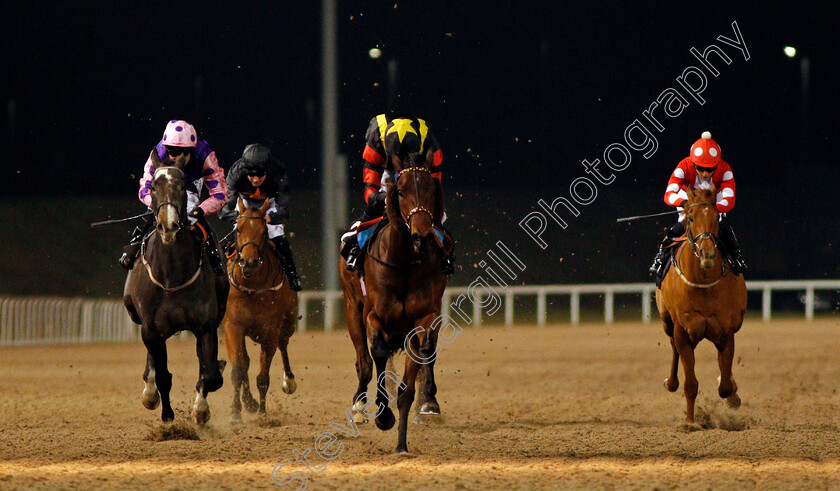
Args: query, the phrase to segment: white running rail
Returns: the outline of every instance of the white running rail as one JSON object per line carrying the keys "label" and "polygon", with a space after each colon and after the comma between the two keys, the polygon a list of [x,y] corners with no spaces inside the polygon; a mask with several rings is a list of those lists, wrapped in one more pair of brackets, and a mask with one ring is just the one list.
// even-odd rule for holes
{"label": "white running rail", "polygon": [[[48,297],[0,297],[0,346],[134,341],[140,339],[140,328],[129,319],[121,300]],[[643,322],[650,322],[655,308],[653,294],[655,289],[652,283],[632,283],[628,284],[590,284],[568,285],[514,286],[496,290],[498,310],[494,315],[503,315],[505,325],[512,326],[515,321],[515,297],[534,297],[536,302],[536,324],[542,326],[547,324],[548,297],[569,297],[569,320],[573,325],[581,322],[581,297],[587,295],[603,295],[603,321],[611,324],[615,318],[615,295],[638,294]],[[804,293],[804,313],[807,320],[814,319],[816,291],[840,290],[840,280],[784,280],[780,281],[747,281],[747,291],[762,291],[761,311],[763,321],[772,320],[772,291],[798,291]],[[338,327],[339,321],[343,319],[342,291],[304,291],[299,293],[299,316],[298,330],[304,331],[314,324],[324,326],[328,331]],[[450,315],[457,321],[459,317],[453,312],[452,305],[463,294],[465,298],[459,304],[462,313],[471,319],[471,326],[481,326],[483,317],[488,315],[481,303],[490,303],[488,292],[481,290],[473,293],[476,302],[469,300],[469,287],[450,287],[444,292],[442,313]],[[316,310],[322,311],[320,322],[314,322],[312,317]]]}

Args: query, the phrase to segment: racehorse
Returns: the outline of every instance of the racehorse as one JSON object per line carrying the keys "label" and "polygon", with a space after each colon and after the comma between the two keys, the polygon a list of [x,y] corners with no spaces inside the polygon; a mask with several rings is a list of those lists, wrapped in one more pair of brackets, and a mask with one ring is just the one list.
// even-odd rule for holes
{"label": "racehorse", "polygon": [[409,412],[415,396],[415,384],[421,360],[433,360],[425,364],[426,380],[424,391],[425,401],[421,408],[422,414],[440,414],[433,371],[438,332],[431,324],[440,316],[442,296],[446,283],[442,270],[442,253],[435,242],[433,224],[439,223],[442,207],[440,182],[431,177],[432,153],[428,152],[424,158],[422,154],[410,154],[403,160],[393,156],[395,182],[387,187],[386,211],[389,222],[371,241],[364,263],[364,279],[358,273],[347,271],[344,266],[345,260],[340,258],[339,267],[349,333],[356,350],[356,366],[359,384],[353,399],[354,421],[365,422],[362,414],[367,406],[367,388],[372,376],[371,355],[377,371],[376,426],[383,431],[393,427],[396,419],[388,404],[384,373],[388,359],[398,350],[407,347],[414,355],[406,357],[404,374],[398,392],[399,425],[396,452],[407,453],[407,427]]}
{"label": "racehorse", "polygon": [[[270,204],[267,199],[260,209],[247,209],[240,197],[237,206],[239,214],[236,225],[236,250],[228,262],[228,278],[233,287],[228,297],[227,312],[222,324],[224,328],[229,360],[232,364],[232,377],[234,396],[230,421],[235,424],[242,421],[241,412],[242,402],[250,413],[259,410],[261,417],[266,414],[265,401],[270,379],[269,375],[270,365],[278,347],[282,355],[284,370],[283,393],[292,394],[296,389],[296,383],[290,366],[287,348],[289,339],[295,331],[298,303],[297,293],[291,289],[268,237],[266,218],[266,212]],[[248,376],[250,360],[246,349],[245,335],[261,345],[260,370],[256,378],[260,399],[258,404],[251,393]]]}
{"label": "racehorse", "polygon": [[731,408],[736,409],[742,404],[731,372],[734,352],[734,336],[741,327],[746,309],[746,288],[743,276],[732,274],[720,248],[718,236],[719,216],[715,202],[717,191],[714,187],[710,190],[687,189],[688,201],[684,206],[686,235],[680,241],[671,267],[656,292],[656,303],[673,351],[670,373],[664,384],[668,391],[675,392],[679,385],[677,370],[678,361],[682,359],[685,382],[684,391],[687,405],[686,420],[687,424],[695,424],[695,401],[698,391],[698,382],[694,372],[694,349],[701,340],[707,339],[716,345],[720,372],[718,392]]}
{"label": "racehorse", "polygon": [[159,160],[156,151],[152,151],[151,156],[155,171],[152,183],[152,207],[156,220],[156,228],[143,242],[139,259],[126,278],[123,301],[131,319],[142,326],[141,335],[148,352],[143,378],[145,385],[141,402],[148,409],[153,410],[163,401],[161,418],[165,423],[174,419],[170,398],[172,376],[167,367],[166,340],[178,331],[189,330],[195,335],[200,371],[193,408],[193,416],[198,424],[205,424],[211,416],[206,396],[223,385],[222,371],[225,363],[217,359],[218,351],[217,329],[224,314],[229,287],[226,278],[214,275],[202,246],[203,240],[192,231],[187,218],[187,196],[183,170],[185,160],[183,155],[174,163],[168,159],[163,162]]}

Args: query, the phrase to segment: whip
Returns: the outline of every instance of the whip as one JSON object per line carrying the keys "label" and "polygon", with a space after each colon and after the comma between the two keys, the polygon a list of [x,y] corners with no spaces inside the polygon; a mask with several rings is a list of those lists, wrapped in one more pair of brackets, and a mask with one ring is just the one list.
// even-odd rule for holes
{"label": "whip", "polygon": [[620,218],[616,219],[616,223],[635,220],[640,219],[660,216],[678,213],[681,211],[678,210],[674,210],[666,212],[645,215],[635,216]]}
{"label": "whip", "polygon": [[142,214],[130,217],[119,219],[114,219],[91,223],[90,225],[92,229],[99,228],[108,225],[129,221],[148,216],[153,214],[153,211],[148,211]]}

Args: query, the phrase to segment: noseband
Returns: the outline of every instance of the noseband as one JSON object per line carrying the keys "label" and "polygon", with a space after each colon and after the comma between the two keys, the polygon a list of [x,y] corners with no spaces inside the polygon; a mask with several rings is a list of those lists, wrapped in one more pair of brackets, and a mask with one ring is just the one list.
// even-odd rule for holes
{"label": "noseband", "polygon": [[[686,236],[691,246],[693,254],[699,259],[700,257],[700,252],[698,242],[707,239],[712,240],[713,244],[717,247],[717,238],[710,232],[705,232],[695,235],[691,232],[690,225],[686,216]],[[704,202],[700,203],[697,203],[687,206],[684,211],[686,212],[690,209],[697,206],[716,206],[716,204],[711,202]]]}
{"label": "noseband", "polygon": [[[406,172],[412,172],[415,182],[415,192],[416,202],[419,203],[420,201],[419,193],[418,189],[417,176],[414,172],[424,172],[431,174],[430,170],[424,167],[418,167],[409,167],[396,173],[395,178],[395,183],[398,183],[399,177]],[[426,213],[433,222],[433,217],[430,210],[422,206],[418,205],[408,212],[407,216],[404,218],[407,224],[410,228],[410,220],[416,213],[421,212]]]}

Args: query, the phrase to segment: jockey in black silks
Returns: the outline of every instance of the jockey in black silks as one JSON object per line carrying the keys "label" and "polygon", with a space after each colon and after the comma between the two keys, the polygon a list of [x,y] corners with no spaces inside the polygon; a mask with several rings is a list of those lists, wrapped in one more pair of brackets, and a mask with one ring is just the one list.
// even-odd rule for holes
{"label": "jockey in black silks", "polygon": [[262,144],[251,144],[246,147],[240,159],[233,164],[227,175],[227,183],[230,199],[219,214],[219,218],[235,223],[238,216],[236,205],[240,196],[248,208],[260,208],[266,199],[270,202],[266,215],[268,237],[273,244],[285,273],[289,279],[291,288],[295,291],[301,291],[301,286],[290,245],[285,236],[285,226],[290,215],[289,208],[288,185],[285,166],[271,156],[270,150]]}

